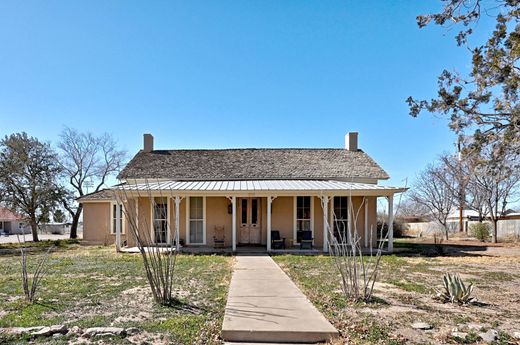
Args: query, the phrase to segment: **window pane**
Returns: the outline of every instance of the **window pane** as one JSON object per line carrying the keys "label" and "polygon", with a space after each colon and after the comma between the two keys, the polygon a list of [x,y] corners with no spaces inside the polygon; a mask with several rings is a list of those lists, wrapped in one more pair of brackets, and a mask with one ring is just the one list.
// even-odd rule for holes
{"label": "window pane", "polygon": [[190,197],[190,219],[203,219],[203,198],[201,197]]}
{"label": "window pane", "polygon": [[165,198],[154,198],[154,219],[167,219],[167,199]]}
{"label": "window pane", "polygon": [[201,220],[193,220],[191,221],[190,222],[190,243],[202,243],[203,241],[203,221]]}
{"label": "window pane", "polygon": [[348,219],[348,197],[334,197],[334,212],[337,219],[341,219],[345,220]]}
{"label": "window pane", "polygon": [[248,200],[246,199],[242,199],[241,204],[241,215],[242,223],[245,224],[247,223],[247,211]]}
{"label": "window pane", "polygon": [[252,224],[258,224],[258,199],[253,199],[252,202]]}

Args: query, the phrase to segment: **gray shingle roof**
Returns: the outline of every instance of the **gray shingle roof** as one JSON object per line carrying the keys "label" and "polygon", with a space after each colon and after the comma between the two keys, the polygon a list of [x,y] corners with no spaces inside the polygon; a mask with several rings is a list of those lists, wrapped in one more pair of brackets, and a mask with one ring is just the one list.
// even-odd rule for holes
{"label": "gray shingle roof", "polygon": [[105,189],[83,195],[82,197],[77,198],[77,200],[81,202],[84,201],[90,200],[91,201],[102,201],[106,200],[108,201],[114,199],[114,193],[112,190],[108,189]]}
{"label": "gray shingle roof", "polygon": [[388,175],[374,160],[361,150],[355,152],[342,149],[335,149],[326,148],[322,149],[226,149],[204,150],[157,150],[150,152],[139,151],[121,172],[117,178],[124,179],[145,179],[162,178],[176,180],[195,180],[290,179],[345,179],[354,178],[387,179]]}

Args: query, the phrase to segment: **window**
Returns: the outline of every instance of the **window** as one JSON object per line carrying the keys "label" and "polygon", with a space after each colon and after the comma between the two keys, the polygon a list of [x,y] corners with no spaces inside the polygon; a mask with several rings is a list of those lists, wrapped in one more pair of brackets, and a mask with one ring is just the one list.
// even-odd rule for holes
{"label": "window", "polygon": [[120,212],[120,216],[119,221],[120,225],[121,233],[124,231],[123,224],[123,205],[121,204],[112,204],[112,211],[111,209],[112,217],[111,230],[114,235],[116,232],[116,227],[118,219],[117,218],[117,207],[119,207]]}
{"label": "window", "polygon": [[2,221],[0,221],[0,231],[3,231],[4,229],[4,222]]}
{"label": "window", "polygon": [[168,202],[167,198],[161,197],[155,197],[153,205],[153,219],[154,235],[154,239],[155,243],[167,243],[168,227]]}
{"label": "window", "polygon": [[18,227],[21,231],[25,226],[25,224],[23,222],[19,222],[18,225]]}
{"label": "window", "polygon": [[348,235],[348,197],[342,196],[340,197],[334,197],[333,202],[333,229],[334,235],[338,242],[341,243],[350,242],[350,238]]}
{"label": "window", "polygon": [[244,198],[242,199],[241,200],[241,216],[242,224],[247,224],[248,222],[248,214],[247,216],[248,208],[248,199]]}
{"label": "window", "polygon": [[302,237],[302,231],[313,231],[312,222],[312,198],[308,196],[297,196],[296,199],[296,241],[299,243]]}
{"label": "window", "polygon": [[204,229],[205,225],[204,212],[205,201],[204,197],[190,197],[189,200],[189,242],[191,244],[205,244],[205,231]]}
{"label": "window", "polygon": [[252,216],[251,223],[254,224],[258,224],[258,216],[259,210],[258,203],[258,199],[252,199],[252,208],[251,212],[252,212],[251,218]]}

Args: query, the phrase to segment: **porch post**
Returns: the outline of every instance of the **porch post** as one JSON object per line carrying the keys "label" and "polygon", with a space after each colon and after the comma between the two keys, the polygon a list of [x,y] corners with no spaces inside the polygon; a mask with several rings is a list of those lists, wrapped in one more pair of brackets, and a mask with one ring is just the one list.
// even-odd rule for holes
{"label": "porch post", "polygon": [[393,203],[393,194],[392,194],[387,197],[388,203],[388,250],[389,252],[393,252],[393,224],[394,220]]}
{"label": "porch post", "polygon": [[365,201],[364,214],[364,244],[365,248],[368,248],[369,244],[368,243],[369,239],[368,222],[368,200],[369,200],[366,196],[364,200]]}
{"label": "porch post", "polygon": [[271,250],[271,233],[272,221],[271,216],[272,202],[273,200],[271,196],[268,196],[267,199],[267,251],[270,252]]}
{"label": "porch post", "polygon": [[352,223],[354,215],[354,210],[352,202],[352,198],[350,194],[348,197],[348,215],[347,228],[348,232],[347,236],[348,244],[352,244]]}
{"label": "porch post", "polygon": [[116,202],[116,211],[115,215],[116,221],[116,241],[115,239],[116,245],[116,251],[119,252],[121,248],[121,221],[122,217],[121,212],[121,205],[123,205]]}
{"label": "porch post", "polygon": [[236,250],[236,196],[232,196],[231,200],[232,202],[232,251],[235,252]]}
{"label": "porch post", "polygon": [[328,228],[331,224],[328,224],[328,206],[330,198],[328,197],[322,197],[323,220],[323,252],[327,252],[329,251],[328,240]]}
{"label": "porch post", "polygon": [[175,196],[175,222],[176,242],[176,251],[179,252],[180,248],[180,230],[179,232],[180,224],[180,218],[179,220],[180,214],[180,203],[181,199],[179,196]]}

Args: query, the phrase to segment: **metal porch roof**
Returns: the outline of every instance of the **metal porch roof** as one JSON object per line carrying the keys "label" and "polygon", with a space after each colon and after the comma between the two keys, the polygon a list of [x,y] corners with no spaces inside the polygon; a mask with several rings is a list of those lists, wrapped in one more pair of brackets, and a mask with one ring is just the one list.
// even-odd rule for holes
{"label": "metal porch roof", "polygon": [[193,192],[211,192],[211,194],[222,192],[297,192],[372,192],[369,194],[378,194],[385,195],[403,192],[408,188],[383,186],[372,184],[359,183],[331,180],[245,180],[235,181],[232,180],[228,181],[150,181],[146,183],[130,184],[124,184],[113,188],[128,191],[144,191]]}

